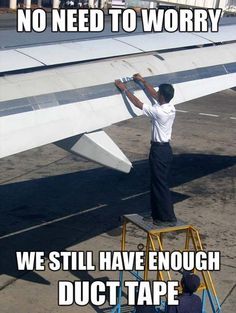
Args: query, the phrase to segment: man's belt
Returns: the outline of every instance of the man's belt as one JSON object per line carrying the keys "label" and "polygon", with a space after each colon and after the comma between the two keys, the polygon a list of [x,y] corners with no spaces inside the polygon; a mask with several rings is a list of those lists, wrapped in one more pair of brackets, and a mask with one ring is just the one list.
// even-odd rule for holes
{"label": "man's belt", "polygon": [[157,146],[161,145],[159,146],[164,145],[169,145],[170,144],[169,140],[168,142],[159,142],[151,141],[151,144],[154,145],[159,145]]}

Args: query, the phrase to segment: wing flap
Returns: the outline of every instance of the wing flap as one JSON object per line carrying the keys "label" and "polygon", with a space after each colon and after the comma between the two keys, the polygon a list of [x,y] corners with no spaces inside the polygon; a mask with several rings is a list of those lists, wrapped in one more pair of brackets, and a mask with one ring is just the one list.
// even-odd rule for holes
{"label": "wing flap", "polygon": [[70,43],[56,44],[36,47],[22,48],[16,50],[30,57],[38,60],[43,63],[47,66],[58,64],[63,64],[98,59],[138,53],[142,52],[138,48],[132,47],[124,43],[117,41],[113,39],[102,39],[96,40]]}
{"label": "wing flap", "polygon": [[[199,33],[182,33],[178,32],[172,33],[159,33],[143,34],[128,36],[120,36],[116,38],[90,40],[88,41],[79,41],[71,43],[63,43],[37,46],[0,51],[0,58],[5,61],[0,63],[0,73],[6,73],[12,71],[24,70],[29,68],[44,67],[55,65],[66,64],[77,62],[88,61],[125,55],[136,54],[147,52],[169,50],[213,44],[217,43],[236,41],[236,25],[225,25],[220,27],[219,32],[216,33],[208,32],[203,35]],[[5,57],[6,52],[10,57]],[[7,60],[5,65],[6,58]]]}
{"label": "wing flap", "polygon": [[212,42],[217,43],[227,42],[234,41],[236,40],[236,36],[235,34],[236,30],[236,26],[234,25],[226,25],[222,27],[219,27],[219,31],[217,32],[196,33],[195,33],[196,35]]}
{"label": "wing flap", "polygon": [[42,65],[39,61],[34,59],[15,50],[2,50],[4,51],[0,51],[0,73],[3,72],[15,71],[24,69],[35,68],[42,66]]}

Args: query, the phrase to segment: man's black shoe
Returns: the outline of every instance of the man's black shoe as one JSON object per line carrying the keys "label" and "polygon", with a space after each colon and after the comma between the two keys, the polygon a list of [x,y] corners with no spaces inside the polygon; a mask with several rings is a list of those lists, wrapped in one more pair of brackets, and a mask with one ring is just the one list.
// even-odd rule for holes
{"label": "man's black shoe", "polygon": [[156,219],[153,219],[152,216],[148,215],[150,216],[143,217],[143,220],[146,222],[148,222],[158,226],[162,226],[169,227],[176,226],[177,222],[177,219],[173,219],[168,221],[164,221]]}
{"label": "man's black shoe", "polygon": [[154,219],[153,222],[154,225],[160,226],[171,227],[176,226],[177,222],[177,220],[175,219],[168,221],[163,221],[156,219]]}
{"label": "man's black shoe", "polygon": [[151,215],[143,217],[143,220],[146,222],[151,222],[152,224],[153,220],[153,219]]}

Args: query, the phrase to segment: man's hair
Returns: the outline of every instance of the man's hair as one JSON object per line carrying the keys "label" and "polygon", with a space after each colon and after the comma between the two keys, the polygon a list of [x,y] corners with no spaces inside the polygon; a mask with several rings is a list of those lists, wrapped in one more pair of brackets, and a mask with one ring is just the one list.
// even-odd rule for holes
{"label": "man's hair", "polygon": [[174,89],[172,85],[170,84],[161,84],[159,87],[159,91],[160,93],[164,98],[167,103],[171,102],[170,101],[174,96]]}
{"label": "man's hair", "polygon": [[188,272],[184,272],[183,275],[182,280],[183,290],[186,292],[190,292],[188,293],[193,294],[199,288],[200,282],[200,278],[196,275],[193,273]]}

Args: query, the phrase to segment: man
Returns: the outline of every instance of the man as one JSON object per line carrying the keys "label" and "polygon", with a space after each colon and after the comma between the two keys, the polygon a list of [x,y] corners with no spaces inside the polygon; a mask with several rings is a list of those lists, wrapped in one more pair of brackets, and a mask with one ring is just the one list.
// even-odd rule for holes
{"label": "man", "polygon": [[[181,280],[182,290],[183,290],[182,294],[178,296],[179,304],[175,306],[173,306],[167,305],[165,311],[167,313],[202,313],[202,302],[199,296],[193,293],[195,293],[196,292],[200,285],[200,279],[198,276],[191,272],[184,271],[183,276]],[[144,306],[136,306],[136,310],[135,313],[152,313],[163,312],[155,309],[155,306],[148,306],[142,305]]]}
{"label": "man", "polygon": [[172,85],[168,84],[163,84],[159,86],[159,91],[157,92],[152,85],[147,82],[140,74],[133,75],[134,81],[142,83],[147,93],[151,96],[154,101],[154,105],[143,103],[127,89],[125,85],[119,80],[115,81],[116,86],[121,90],[136,107],[142,110],[145,115],[151,118],[152,124],[152,130],[151,147],[149,156],[149,160],[151,176],[151,188],[150,192],[151,198],[151,217],[154,224],[159,225],[166,222],[172,225],[176,223],[176,219],[171,198],[170,191],[168,185],[168,174],[172,159],[172,150],[169,142],[171,139],[172,127],[175,117],[175,107],[170,102],[174,95],[174,89]]}
{"label": "man", "polygon": [[190,272],[184,272],[183,275],[181,282],[183,293],[178,297],[179,301],[179,305],[175,306],[168,306],[167,309],[167,313],[201,313],[202,311],[202,303],[200,297],[194,294],[194,292],[196,292],[200,285],[200,278],[196,275]]}

